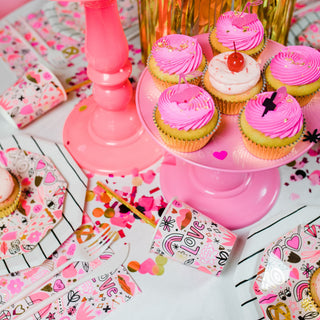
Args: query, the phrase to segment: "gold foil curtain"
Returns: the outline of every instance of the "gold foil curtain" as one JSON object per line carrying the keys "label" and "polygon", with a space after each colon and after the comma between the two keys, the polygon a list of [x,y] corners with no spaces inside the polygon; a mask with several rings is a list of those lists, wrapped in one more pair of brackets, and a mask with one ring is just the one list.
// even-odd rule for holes
{"label": "gold foil curtain", "polygon": [[[232,0],[138,0],[138,4],[142,55],[142,61],[145,63],[149,53],[154,42],[161,37],[169,34],[176,33],[184,34],[192,36],[198,34],[210,32],[219,16],[224,12],[231,10],[232,4]],[[265,28],[267,37],[284,44],[286,43],[290,23],[294,8],[295,0],[264,0],[262,4],[257,7],[253,7],[252,11],[257,13]],[[234,0],[234,8],[241,11],[247,2],[242,0]]]}

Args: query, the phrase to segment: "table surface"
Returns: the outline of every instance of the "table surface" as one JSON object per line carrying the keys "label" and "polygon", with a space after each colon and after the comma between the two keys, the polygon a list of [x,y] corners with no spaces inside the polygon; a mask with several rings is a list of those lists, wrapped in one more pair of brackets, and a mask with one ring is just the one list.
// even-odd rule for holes
{"label": "table surface", "polygon": [[[304,205],[320,205],[319,193],[320,189],[319,183],[310,178],[311,174],[319,169],[319,145],[315,145],[312,149],[318,155],[310,154],[305,154],[296,161],[296,166],[283,166],[279,168],[281,179],[281,185],[280,194],[274,206],[264,218],[254,225],[235,231],[238,238],[227,265],[218,278],[182,265],[173,261],[168,261],[164,267],[165,271],[162,275],[156,275],[146,272],[132,272],[131,275],[142,290],[142,294],[138,295],[131,301],[124,304],[105,318],[114,320],[130,318],[131,319],[207,319],[238,319],[255,320],[261,318],[257,301],[256,304],[256,312],[246,314],[235,289],[234,278],[238,262],[242,257],[248,235],[251,229],[265,223],[270,219],[275,218],[281,213],[289,212]],[[68,100],[22,130],[17,129],[0,117],[0,138],[10,135],[26,134],[63,144],[62,132],[64,122],[68,115],[81,98],[69,93]],[[156,259],[149,252],[153,231],[151,227],[137,219],[132,225],[131,229],[124,229],[127,241],[131,244],[130,254],[124,265],[131,261],[145,262]],[[90,175],[88,190],[93,190],[98,180],[111,182],[113,188],[121,189],[132,188],[133,176],[121,177],[102,177],[95,175]],[[150,196],[150,188],[158,187],[157,198],[161,197],[158,170],[162,160],[143,172],[149,174],[152,170],[156,175],[152,183],[139,185],[137,196]],[[139,37],[130,40],[130,56],[135,63],[133,70],[133,76],[140,74],[143,68],[139,62]],[[14,83],[15,76],[1,60],[0,65],[0,92]],[[6,17],[13,22],[16,16],[38,9],[43,0],[36,0]],[[108,219],[103,217],[97,218],[93,213],[95,208],[100,204],[94,201],[89,201],[86,210],[96,224],[101,223],[100,219]],[[89,90],[82,94],[90,94]],[[157,216],[157,211],[152,213]]]}

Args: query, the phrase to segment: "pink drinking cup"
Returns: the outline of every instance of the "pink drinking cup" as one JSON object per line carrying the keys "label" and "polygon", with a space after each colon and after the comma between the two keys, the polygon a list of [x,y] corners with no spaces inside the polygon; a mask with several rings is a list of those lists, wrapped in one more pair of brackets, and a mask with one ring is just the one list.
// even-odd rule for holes
{"label": "pink drinking cup", "polygon": [[68,98],[65,90],[60,82],[54,74],[45,66],[38,64],[31,68],[12,86],[5,91],[0,97],[0,110],[4,117],[5,117],[20,129],[24,127],[50,110]]}
{"label": "pink drinking cup", "polygon": [[162,255],[199,270],[218,276],[226,264],[236,239],[236,235],[226,228],[216,223],[211,219],[184,203],[174,198],[170,201],[157,225],[153,240],[151,247],[151,252]]}

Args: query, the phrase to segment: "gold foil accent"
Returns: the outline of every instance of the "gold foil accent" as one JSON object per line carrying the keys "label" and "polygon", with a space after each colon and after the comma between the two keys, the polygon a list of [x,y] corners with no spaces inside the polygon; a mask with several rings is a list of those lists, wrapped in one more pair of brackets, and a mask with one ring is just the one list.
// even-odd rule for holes
{"label": "gold foil accent", "polygon": [[[233,0],[138,0],[138,7],[142,61],[143,63],[147,63],[147,58],[155,41],[160,38],[169,34],[177,33],[192,36],[199,34],[211,32],[217,20],[224,12],[231,10]],[[295,0],[264,0],[262,4],[258,6],[252,7],[251,12],[256,13],[264,26],[267,38],[271,39],[283,44],[287,43],[288,32],[291,24],[291,20],[294,8]],[[246,0],[234,0],[234,8],[241,12],[248,1]]]}

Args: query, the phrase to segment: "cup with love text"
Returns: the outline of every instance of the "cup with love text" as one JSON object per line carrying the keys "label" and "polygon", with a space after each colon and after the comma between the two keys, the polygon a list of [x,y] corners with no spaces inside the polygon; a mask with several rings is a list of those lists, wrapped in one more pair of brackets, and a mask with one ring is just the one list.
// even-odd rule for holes
{"label": "cup with love text", "polygon": [[232,249],[236,240],[236,235],[226,228],[218,224],[208,217],[184,203],[174,198],[170,201],[158,222],[151,246],[151,252],[171,258],[181,263],[213,275],[219,276],[227,262]]}

